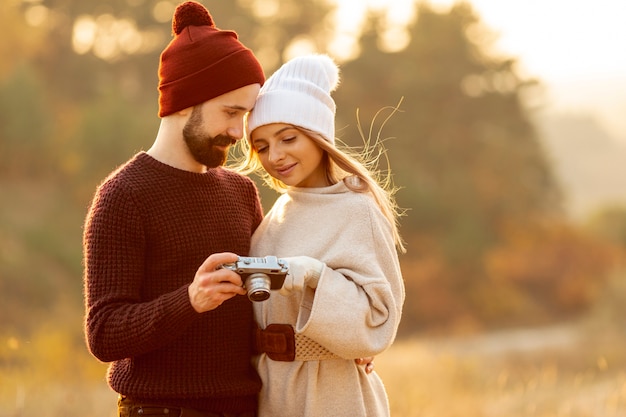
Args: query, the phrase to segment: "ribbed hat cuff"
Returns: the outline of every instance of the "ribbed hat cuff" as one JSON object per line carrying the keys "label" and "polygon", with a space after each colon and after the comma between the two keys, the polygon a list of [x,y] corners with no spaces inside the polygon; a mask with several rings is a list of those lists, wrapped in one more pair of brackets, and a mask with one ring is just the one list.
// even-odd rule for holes
{"label": "ribbed hat cuff", "polygon": [[259,95],[255,107],[248,117],[246,130],[249,138],[252,131],[258,127],[274,123],[283,123],[302,127],[320,134],[331,144],[335,144],[335,115],[333,110],[316,98],[305,92],[275,90]]}
{"label": "ribbed hat cuff", "polygon": [[[173,81],[159,85],[159,117],[164,117],[186,108],[194,106],[229,92],[251,84],[258,84],[263,85],[265,79],[263,71],[250,49],[241,49],[219,61],[195,73]],[[236,76],[225,76],[225,74],[236,74]]]}

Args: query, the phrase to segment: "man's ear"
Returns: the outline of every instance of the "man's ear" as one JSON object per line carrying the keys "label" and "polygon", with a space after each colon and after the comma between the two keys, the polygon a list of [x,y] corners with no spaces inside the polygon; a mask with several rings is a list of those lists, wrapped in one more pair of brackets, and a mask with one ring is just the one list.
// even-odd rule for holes
{"label": "man's ear", "polygon": [[182,117],[187,118],[190,116],[193,111],[194,107],[192,106],[193,107],[189,107],[182,110],[177,111],[175,114]]}

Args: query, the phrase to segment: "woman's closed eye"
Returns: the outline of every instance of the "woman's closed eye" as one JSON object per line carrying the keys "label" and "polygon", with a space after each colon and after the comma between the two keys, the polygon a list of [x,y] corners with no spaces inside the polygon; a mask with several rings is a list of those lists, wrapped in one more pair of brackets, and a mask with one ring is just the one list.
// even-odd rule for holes
{"label": "woman's closed eye", "polygon": [[264,140],[258,139],[260,140],[253,140],[252,145],[252,146],[257,153],[261,153],[263,151],[267,150],[268,146],[268,143]]}

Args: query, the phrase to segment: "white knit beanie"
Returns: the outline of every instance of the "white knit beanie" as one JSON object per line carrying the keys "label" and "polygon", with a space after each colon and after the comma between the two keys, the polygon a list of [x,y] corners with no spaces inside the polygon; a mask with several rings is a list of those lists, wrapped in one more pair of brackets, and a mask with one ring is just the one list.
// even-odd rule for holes
{"label": "white knit beanie", "polygon": [[272,75],[265,83],[261,89],[254,108],[249,114],[247,120],[247,133],[249,138],[251,132],[258,127],[273,123],[283,123],[302,127],[320,134],[332,145],[335,141],[335,121],[336,105],[330,94],[337,86],[339,82],[339,69],[335,62],[327,55],[316,54],[297,57],[287,62]]}

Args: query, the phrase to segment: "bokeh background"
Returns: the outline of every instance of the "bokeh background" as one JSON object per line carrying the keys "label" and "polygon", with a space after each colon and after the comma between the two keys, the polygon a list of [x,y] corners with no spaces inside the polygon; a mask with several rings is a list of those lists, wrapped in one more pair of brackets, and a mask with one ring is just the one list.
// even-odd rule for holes
{"label": "bokeh background", "polygon": [[[398,339],[391,349],[376,358],[376,368],[386,383],[394,416],[626,416],[626,334],[622,323],[626,298],[626,130],[623,116],[626,112],[626,66],[620,44],[622,7],[619,1],[443,1],[203,0],[220,28],[234,29],[262,62],[268,75],[290,57],[308,52],[330,53],[342,66],[342,83],[336,93],[338,138],[356,149],[378,141],[386,146],[378,168],[393,175],[399,205],[406,210],[401,226],[409,251],[400,257],[408,295]],[[171,39],[171,17],[177,2],[166,0],[2,0],[0,10],[0,166],[0,416],[113,417],[116,397],[105,384],[106,365],[96,361],[86,350],[82,326],[82,222],[96,186],[112,169],[151,145],[157,130],[157,69],[160,52]],[[259,182],[265,209],[269,209],[276,195]]]}

